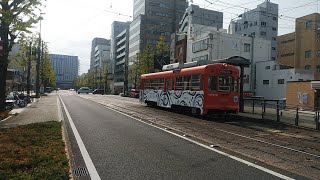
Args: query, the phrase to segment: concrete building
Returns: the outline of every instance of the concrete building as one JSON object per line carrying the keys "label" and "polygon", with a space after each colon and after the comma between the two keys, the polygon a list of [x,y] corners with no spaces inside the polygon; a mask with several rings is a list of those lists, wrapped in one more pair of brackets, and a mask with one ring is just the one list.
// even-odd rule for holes
{"label": "concrete building", "polygon": [[272,3],[268,0],[266,0],[257,6],[257,8],[251,10],[244,13],[239,16],[239,19],[231,21],[229,28],[229,33],[243,35],[243,34],[255,36],[255,37],[271,41],[272,48],[271,53],[271,60],[277,60],[277,46],[278,26],[278,4]]}
{"label": "concrete building", "polygon": [[74,88],[73,87],[73,83],[76,78],[77,78],[79,71],[79,61],[77,56],[62,55],[56,54],[49,54],[51,62],[53,66],[54,71],[56,80],[56,84],[57,88],[66,89]]}
{"label": "concrete building", "polygon": [[235,34],[229,34],[224,30],[222,29],[218,31],[215,28],[198,25],[194,25],[195,32],[190,35],[193,38],[188,38],[187,53],[187,62],[202,60],[212,60],[232,57],[233,56],[240,56],[247,59],[251,61],[251,67],[245,69],[244,91],[254,93],[255,91],[255,80],[256,76],[255,65],[257,62],[270,60],[271,50],[271,42],[263,39],[246,36],[239,35]]}
{"label": "concrete building", "polygon": [[223,26],[223,13],[217,11],[201,8],[199,6],[191,4],[186,10],[179,24],[179,30],[178,32],[171,35],[170,56],[171,63],[182,62],[186,62],[186,56],[187,36],[184,34],[192,34],[194,29],[194,25],[203,25],[209,28],[213,27],[217,29],[221,29]]}
{"label": "concrete building", "polygon": [[[110,56],[112,64],[113,64],[113,68],[116,66],[115,63],[116,60],[117,44],[116,40],[118,35],[122,32],[129,27],[131,22],[126,22],[114,21],[111,26],[111,43]],[[114,74],[115,69],[114,68],[111,74]]]}
{"label": "concrete building", "polygon": [[114,78],[114,94],[125,93],[126,92],[123,91],[128,90],[128,74],[129,46],[129,25],[127,28],[120,33],[118,35],[115,40],[116,48],[115,59]]}
{"label": "concrete building", "polygon": [[97,38],[99,37],[95,38],[92,40],[91,53],[90,63],[90,67],[91,71],[93,69],[95,69],[93,68],[98,65],[95,62],[96,48],[99,44],[100,45],[110,46],[110,40],[108,40],[104,38]]}
{"label": "concrete building", "polygon": [[279,100],[286,98],[287,83],[291,81],[308,81],[313,80],[313,74],[309,71],[296,69],[292,67],[285,65],[280,64],[275,61],[264,61],[256,63],[256,72],[260,72],[256,74],[256,96],[262,96],[266,99]]}
{"label": "concrete building", "polygon": [[137,57],[137,53],[141,52],[147,44],[155,46],[161,34],[163,34],[166,38],[166,42],[170,45],[170,37],[172,33],[177,31],[179,26],[180,19],[182,18],[185,11],[188,6],[188,2],[185,0],[164,0],[160,1],[148,0],[134,0],[133,13],[133,20],[130,25],[129,46],[129,65],[133,64]]}
{"label": "concrete building", "polygon": [[110,72],[112,72],[112,69],[108,66],[111,66],[110,53],[110,45],[98,45],[95,47],[94,54],[94,69],[101,69],[106,67],[107,65],[109,73]]}
{"label": "concrete building", "polygon": [[296,32],[284,35],[278,37],[278,54],[279,54],[278,58],[280,63],[289,65],[299,69],[303,69],[308,70],[314,73],[315,79],[320,80],[320,15],[319,13],[315,13],[302,17],[296,19]]}
{"label": "concrete building", "polygon": [[183,32],[187,33],[189,31],[193,24],[209,26],[210,27],[216,27],[219,31],[219,29],[223,28],[223,14],[222,12],[201,8],[199,6],[191,4],[186,10],[179,24],[179,33],[183,33]]}

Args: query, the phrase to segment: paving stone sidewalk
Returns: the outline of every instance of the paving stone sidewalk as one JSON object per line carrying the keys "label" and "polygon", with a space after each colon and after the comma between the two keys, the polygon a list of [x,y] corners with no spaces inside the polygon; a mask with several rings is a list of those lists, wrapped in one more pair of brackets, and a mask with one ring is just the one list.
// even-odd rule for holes
{"label": "paving stone sidewalk", "polygon": [[26,107],[25,108],[22,112],[16,115],[14,115],[9,120],[2,122],[0,120],[0,126],[8,127],[21,125],[25,125],[35,123],[53,121],[59,121],[60,119],[59,117],[57,99],[58,97],[56,93],[52,93],[42,97],[40,99],[35,102],[33,102],[30,106]]}

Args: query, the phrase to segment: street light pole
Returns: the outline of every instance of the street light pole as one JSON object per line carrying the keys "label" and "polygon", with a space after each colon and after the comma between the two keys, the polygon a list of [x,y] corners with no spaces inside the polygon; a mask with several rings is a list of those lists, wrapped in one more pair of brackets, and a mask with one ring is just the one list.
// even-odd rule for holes
{"label": "street light pole", "polygon": [[99,78],[99,89],[101,89],[101,85],[102,77],[102,70],[100,66],[99,69],[100,73]]}
{"label": "street light pole", "polygon": [[40,13],[40,25],[39,40],[37,55],[38,57],[37,56],[36,71],[36,98],[40,98],[40,69],[41,53],[41,41],[42,43],[41,36],[41,23],[42,17],[41,15],[45,13]]}

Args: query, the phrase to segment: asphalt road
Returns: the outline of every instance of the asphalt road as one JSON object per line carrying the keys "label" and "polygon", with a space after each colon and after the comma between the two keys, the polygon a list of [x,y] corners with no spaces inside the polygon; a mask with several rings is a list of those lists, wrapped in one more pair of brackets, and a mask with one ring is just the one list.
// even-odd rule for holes
{"label": "asphalt road", "polygon": [[[123,115],[108,109],[95,103],[84,99],[74,94],[61,94],[61,98],[65,104],[98,173],[101,179],[279,179],[279,178],[253,167],[217,153],[193,143]],[[71,144],[73,164],[74,167],[81,167],[85,166],[80,151],[65,114],[64,113],[69,139]],[[80,177],[80,179],[89,177]]]}

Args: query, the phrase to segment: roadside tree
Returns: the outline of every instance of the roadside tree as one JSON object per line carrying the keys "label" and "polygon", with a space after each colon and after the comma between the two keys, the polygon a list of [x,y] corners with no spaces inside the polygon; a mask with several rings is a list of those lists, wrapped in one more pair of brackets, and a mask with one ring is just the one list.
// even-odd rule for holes
{"label": "roadside tree", "polygon": [[42,2],[46,0],[2,0],[0,3],[1,8],[0,9],[0,35],[3,47],[2,46],[2,51],[0,55],[0,112],[6,110],[5,104],[6,94],[6,85],[7,69],[9,61],[8,58],[10,50],[11,51],[16,39],[21,32],[28,32],[31,27],[39,21],[40,17],[40,13],[36,15],[36,13],[42,6]]}

